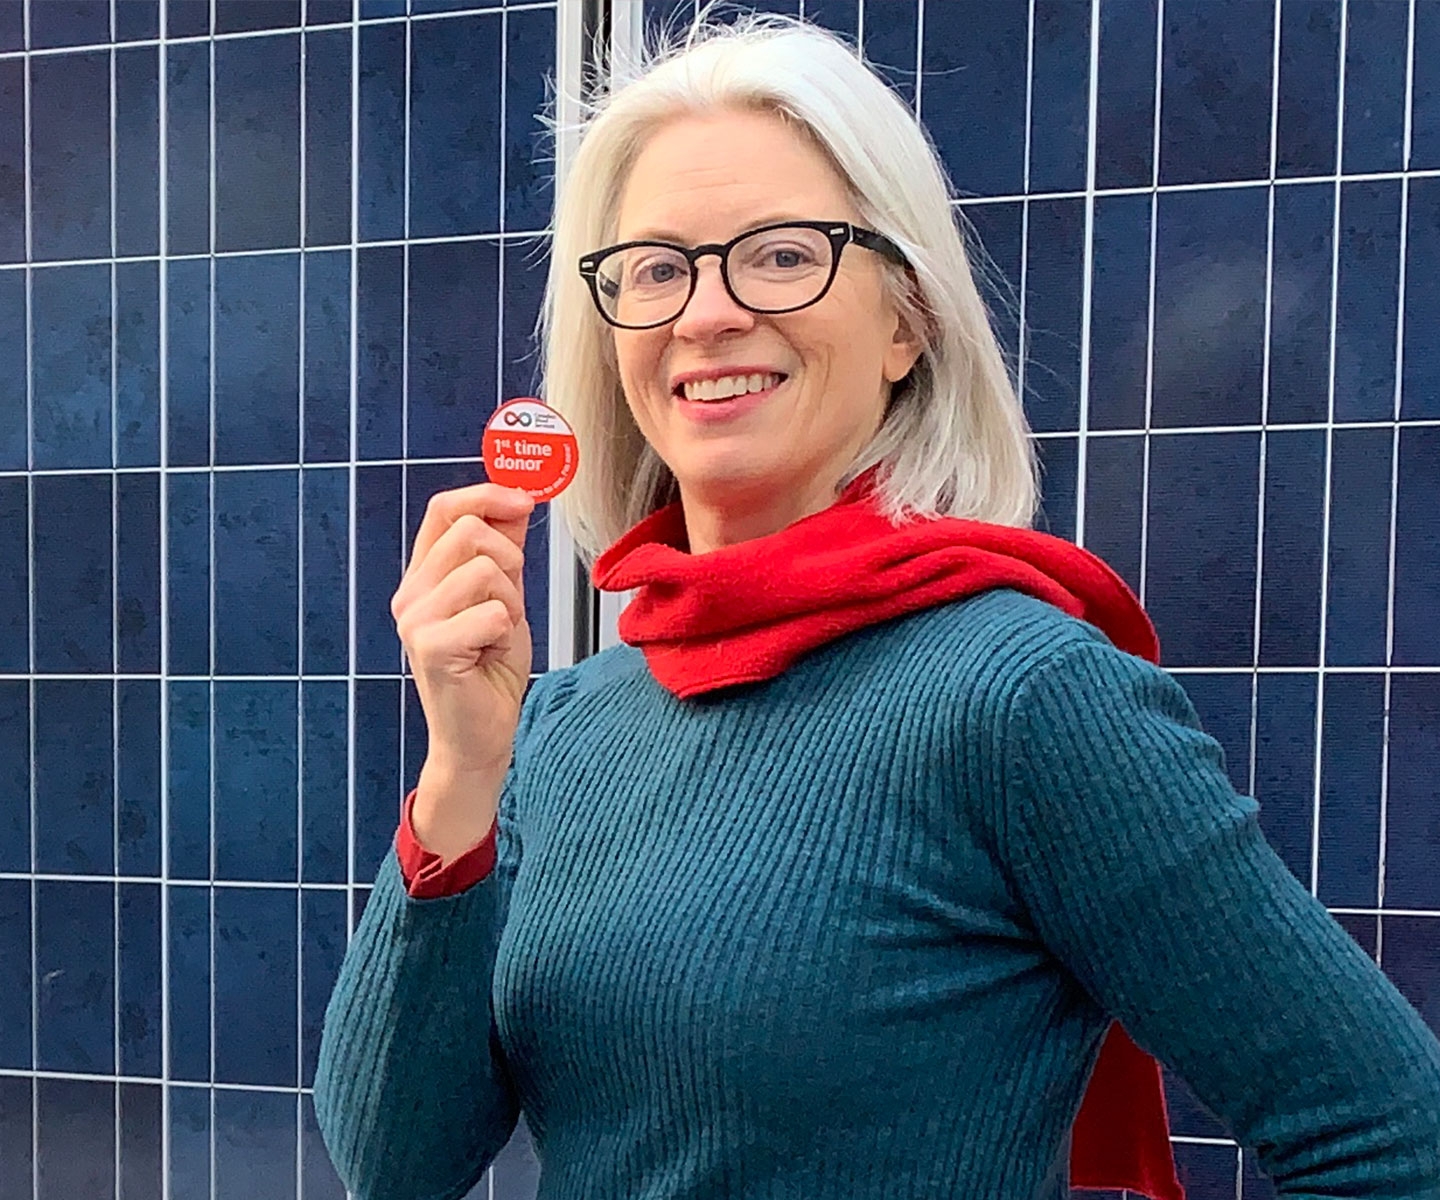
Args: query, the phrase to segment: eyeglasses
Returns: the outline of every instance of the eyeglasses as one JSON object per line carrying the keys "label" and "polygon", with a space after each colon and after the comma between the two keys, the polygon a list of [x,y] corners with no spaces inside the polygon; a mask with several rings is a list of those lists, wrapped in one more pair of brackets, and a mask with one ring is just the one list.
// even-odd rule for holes
{"label": "eyeglasses", "polygon": [[730,296],[740,306],[759,315],[793,312],[818,302],[834,282],[843,248],[851,243],[881,254],[899,265],[908,267],[908,260],[896,244],[884,235],[846,222],[802,221],[773,224],[747,231],[725,243],[705,244],[689,248],[661,241],[631,241],[608,247],[582,257],[578,267],[604,320],[618,328],[652,329],[677,319],[695,292],[698,259],[712,255],[719,257],[722,280]]}

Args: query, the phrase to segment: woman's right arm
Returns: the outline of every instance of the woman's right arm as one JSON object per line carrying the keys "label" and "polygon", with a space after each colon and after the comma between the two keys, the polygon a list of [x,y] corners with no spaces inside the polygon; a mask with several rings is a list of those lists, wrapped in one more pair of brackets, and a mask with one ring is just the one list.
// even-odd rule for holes
{"label": "woman's right arm", "polygon": [[465,1195],[509,1138],[520,1111],[497,1039],[491,996],[494,963],[521,850],[509,809],[526,729],[546,680],[527,692],[532,645],[523,600],[524,542],[532,501],[523,493],[485,483],[433,496],[391,606],[426,719],[429,748],[410,816],[420,845],[450,862],[487,837],[498,820],[496,868],[476,884],[455,895],[423,900],[408,895],[395,852],[387,854],[347,953],[326,1013],[315,1085],[317,1121],[338,1173],[359,1200],[447,1200]]}
{"label": "woman's right arm", "polygon": [[438,1200],[465,1195],[508,1141],[520,1111],[496,1037],[491,998],[493,966],[519,856],[508,791],[502,796],[497,865],[485,878],[459,895],[420,901],[407,895],[395,852],[388,853],[348,950],[326,1014],[315,1084],[316,1117],[339,1176],[359,1200]]}

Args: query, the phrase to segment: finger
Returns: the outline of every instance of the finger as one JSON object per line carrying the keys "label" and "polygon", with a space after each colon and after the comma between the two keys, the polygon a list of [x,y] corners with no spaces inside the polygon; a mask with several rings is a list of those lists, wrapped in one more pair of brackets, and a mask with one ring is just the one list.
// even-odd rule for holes
{"label": "finger", "polygon": [[480,557],[469,559],[447,575],[436,587],[418,596],[405,610],[396,628],[404,641],[412,636],[411,631],[446,621],[464,610],[491,600],[497,600],[503,605],[511,621],[518,624],[525,619],[524,601],[520,590],[492,558]]}
{"label": "finger", "polygon": [[430,498],[412,549],[407,574],[423,561],[435,543],[460,516],[467,513],[473,514],[497,529],[522,551],[529,519],[535,501],[521,489],[504,488],[492,483],[482,483],[440,492]]}
{"label": "finger", "polygon": [[436,588],[444,578],[470,560],[485,557],[493,559],[512,582],[523,591],[524,553],[498,529],[476,516],[468,513],[460,516],[438,539],[422,562],[413,563],[392,598],[392,615],[396,616],[418,596]]}
{"label": "finger", "polygon": [[437,602],[449,610],[447,616],[488,600],[497,600],[503,603],[512,621],[518,624],[525,619],[524,599],[520,589],[492,558],[480,557],[471,559],[449,575],[436,592]]}

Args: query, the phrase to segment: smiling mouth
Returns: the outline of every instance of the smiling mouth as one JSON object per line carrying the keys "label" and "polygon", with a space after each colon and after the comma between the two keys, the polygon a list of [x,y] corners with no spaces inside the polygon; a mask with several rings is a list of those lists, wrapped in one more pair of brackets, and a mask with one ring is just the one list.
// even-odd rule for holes
{"label": "smiling mouth", "polygon": [[730,376],[717,379],[689,381],[676,388],[674,394],[676,398],[699,403],[720,403],[741,398],[750,394],[772,390],[789,378],[785,374],[772,372]]}

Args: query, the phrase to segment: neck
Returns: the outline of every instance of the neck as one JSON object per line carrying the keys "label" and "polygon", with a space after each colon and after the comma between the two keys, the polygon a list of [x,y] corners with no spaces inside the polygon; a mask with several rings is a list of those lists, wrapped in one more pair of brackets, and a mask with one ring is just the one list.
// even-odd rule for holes
{"label": "neck", "polygon": [[704,494],[681,486],[681,497],[690,554],[699,554],[774,534],[802,519],[824,510],[834,504],[838,494],[835,482],[798,491],[776,494],[768,488],[728,489],[722,494]]}

